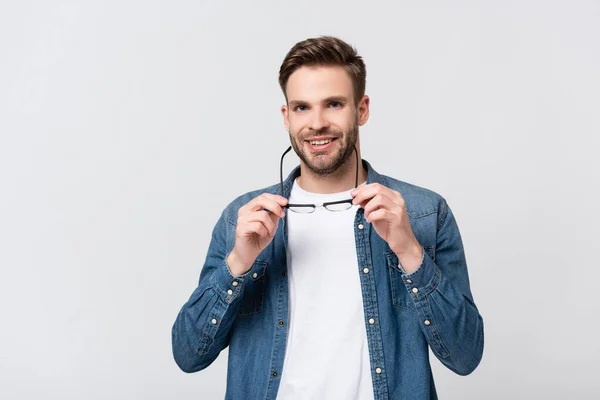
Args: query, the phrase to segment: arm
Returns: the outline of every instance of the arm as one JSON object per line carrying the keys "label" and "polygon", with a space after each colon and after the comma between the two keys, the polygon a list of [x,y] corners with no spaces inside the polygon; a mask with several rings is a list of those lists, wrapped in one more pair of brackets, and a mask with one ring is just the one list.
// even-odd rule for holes
{"label": "arm", "polygon": [[228,251],[226,237],[227,222],[222,215],[214,228],[206,259],[200,275],[199,283],[189,299],[183,306],[177,317],[172,329],[172,347],[174,358],[178,366],[185,372],[195,372],[208,367],[228,344],[228,334],[234,322],[243,292],[244,282],[246,278],[246,274],[236,277],[232,275],[226,261]]}
{"label": "arm", "polygon": [[446,202],[442,198],[438,213],[435,263],[424,250],[421,264],[415,272],[408,273],[399,265],[403,272],[403,280],[414,301],[421,328],[433,352],[442,363],[457,374],[466,375],[472,372],[478,365],[482,357],[484,342],[483,321],[473,300],[470,288],[466,262],[462,241],[456,221]]}
{"label": "arm", "polygon": [[172,347],[175,361],[184,372],[195,372],[203,369],[211,364],[228,344],[230,331],[239,308],[247,275],[260,252],[264,250],[275,236],[280,218],[285,216],[283,209],[288,199],[267,193],[263,193],[239,208],[235,229],[235,237],[230,244],[227,238],[228,223],[224,212],[214,228],[206,260],[201,273],[198,286],[179,313],[172,329]]}

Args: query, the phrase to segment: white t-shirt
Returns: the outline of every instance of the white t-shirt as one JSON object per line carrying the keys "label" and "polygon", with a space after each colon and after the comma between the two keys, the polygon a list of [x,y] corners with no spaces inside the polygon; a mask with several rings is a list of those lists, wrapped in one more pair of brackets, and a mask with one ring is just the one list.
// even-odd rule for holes
{"label": "white t-shirt", "polygon": [[[361,288],[354,233],[354,220],[358,205],[347,210],[333,212],[318,206],[312,214],[300,214],[287,210],[288,247],[287,251],[289,294],[289,320],[287,345],[278,398],[287,400],[310,399],[362,400],[374,398]],[[306,192],[294,181],[289,203],[315,204],[351,198],[350,191],[332,194],[319,194]]]}

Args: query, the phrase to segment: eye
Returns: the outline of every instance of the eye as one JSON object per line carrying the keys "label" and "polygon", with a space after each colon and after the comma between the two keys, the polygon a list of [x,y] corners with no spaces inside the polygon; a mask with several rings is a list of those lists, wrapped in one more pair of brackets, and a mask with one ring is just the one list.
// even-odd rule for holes
{"label": "eye", "polygon": [[305,111],[306,109],[306,105],[299,105],[295,107],[294,106],[294,111],[298,112],[302,111]]}
{"label": "eye", "polygon": [[342,107],[342,103],[337,101],[333,101],[329,103],[330,107],[335,108],[340,108]]}

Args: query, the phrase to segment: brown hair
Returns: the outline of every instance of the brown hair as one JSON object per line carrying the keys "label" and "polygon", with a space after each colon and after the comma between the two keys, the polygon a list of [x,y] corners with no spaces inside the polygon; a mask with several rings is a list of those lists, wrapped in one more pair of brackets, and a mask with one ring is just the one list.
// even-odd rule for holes
{"label": "brown hair", "polygon": [[316,38],[310,38],[295,44],[285,57],[279,72],[279,83],[287,102],[286,86],[289,78],[293,72],[303,66],[340,66],[344,68],[352,79],[354,92],[354,100],[356,105],[365,93],[366,81],[366,68],[364,63],[362,57],[358,55],[356,49],[340,39],[330,36],[323,36]]}

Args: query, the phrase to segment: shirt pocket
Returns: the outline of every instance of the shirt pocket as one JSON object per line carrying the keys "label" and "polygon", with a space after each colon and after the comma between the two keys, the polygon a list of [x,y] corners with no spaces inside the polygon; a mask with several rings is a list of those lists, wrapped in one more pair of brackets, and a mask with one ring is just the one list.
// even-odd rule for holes
{"label": "shirt pocket", "polygon": [[266,261],[256,260],[249,274],[250,281],[246,283],[238,312],[239,316],[249,315],[261,312],[263,310],[264,300],[266,289],[266,269],[267,265]]}
{"label": "shirt pocket", "polygon": [[[407,284],[402,277],[403,273],[398,264],[398,259],[395,253],[391,252],[386,252],[386,257],[390,280],[392,302],[395,307],[402,309],[414,309],[414,303],[407,288]],[[435,254],[435,248],[431,246],[424,247],[425,252],[434,260]]]}

